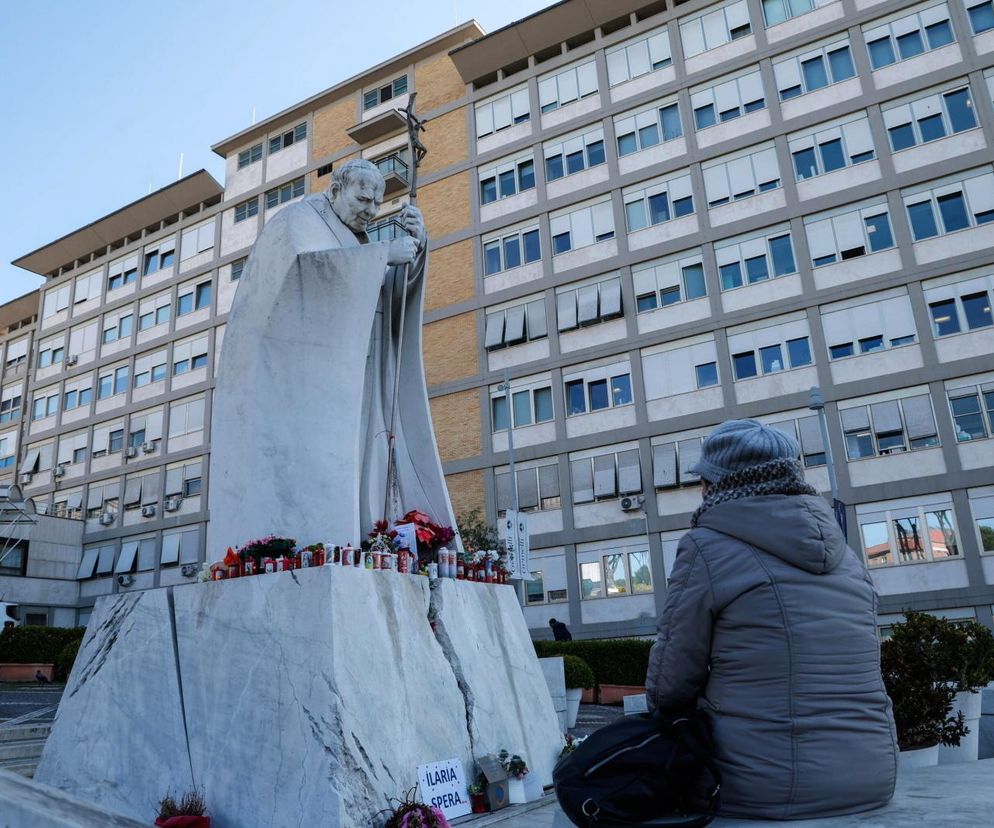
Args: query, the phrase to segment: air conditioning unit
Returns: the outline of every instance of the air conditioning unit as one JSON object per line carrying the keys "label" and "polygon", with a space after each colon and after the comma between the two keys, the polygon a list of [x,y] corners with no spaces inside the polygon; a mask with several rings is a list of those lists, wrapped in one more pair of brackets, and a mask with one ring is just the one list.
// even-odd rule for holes
{"label": "air conditioning unit", "polygon": [[178,510],[180,506],[182,499],[181,497],[171,497],[166,500],[164,505],[165,511],[169,512],[173,512]]}
{"label": "air conditioning unit", "polygon": [[632,495],[622,497],[620,503],[622,511],[628,512],[640,510],[644,504],[644,497],[640,495]]}
{"label": "air conditioning unit", "polygon": [[125,451],[125,456],[128,458],[133,458],[137,457],[138,453],[138,449],[133,446],[128,446]]}
{"label": "air conditioning unit", "polygon": [[55,468],[53,472],[53,478],[60,478],[64,476],[66,472],[65,466],[60,465]]}
{"label": "air conditioning unit", "polygon": [[106,512],[102,512],[99,517],[99,522],[101,525],[108,526],[114,524],[114,515]]}
{"label": "air conditioning unit", "polygon": [[30,484],[33,478],[33,473],[27,472],[29,473],[23,473],[19,475],[19,482],[23,484]]}
{"label": "air conditioning unit", "polygon": [[70,367],[75,366],[78,362],[79,356],[75,354],[72,354],[67,357],[65,361],[66,367]]}
{"label": "air conditioning unit", "polygon": [[141,508],[141,513],[143,517],[152,517],[155,515],[156,509],[155,505],[146,505]]}
{"label": "air conditioning unit", "polygon": [[146,442],[142,444],[142,451],[147,454],[155,452],[156,447],[154,442]]}
{"label": "air conditioning unit", "polygon": [[125,587],[131,586],[134,582],[134,576],[130,574],[119,574],[117,577],[117,582],[120,586]]}

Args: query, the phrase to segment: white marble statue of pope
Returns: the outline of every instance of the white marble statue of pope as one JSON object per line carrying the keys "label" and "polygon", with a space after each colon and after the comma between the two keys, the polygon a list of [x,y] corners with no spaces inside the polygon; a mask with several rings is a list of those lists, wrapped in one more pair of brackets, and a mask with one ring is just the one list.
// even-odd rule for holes
{"label": "white marble statue of pope", "polygon": [[[300,545],[318,542],[357,543],[384,515],[391,406],[397,360],[401,353],[395,448],[395,482],[390,519],[417,508],[442,525],[455,525],[432,427],[424,376],[421,333],[427,240],[422,216],[415,206],[406,206],[397,217],[410,235],[387,242],[370,242],[364,230],[382,203],[385,182],[377,168],[366,160],[353,160],[334,171],[329,189],[286,207],[267,221],[246,263],[225,330],[213,401],[209,474],[208,560],[223,554],[223,550],[269,534],[294,537]],[[408,291],[403,333],[399,321],[402,292]]]}

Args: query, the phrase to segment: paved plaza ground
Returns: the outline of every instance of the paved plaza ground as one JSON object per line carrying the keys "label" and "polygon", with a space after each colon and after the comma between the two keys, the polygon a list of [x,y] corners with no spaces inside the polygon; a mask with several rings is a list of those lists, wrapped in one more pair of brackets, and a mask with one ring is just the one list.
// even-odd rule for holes
{"label": "paved plaza ground", "polygon": [[54,717],[55,711],[64,690],[64,684],[39,685],[32,683],[14,683],[0,682],[0,723],[32,713],[38,712],[37,720],[50,722]]}

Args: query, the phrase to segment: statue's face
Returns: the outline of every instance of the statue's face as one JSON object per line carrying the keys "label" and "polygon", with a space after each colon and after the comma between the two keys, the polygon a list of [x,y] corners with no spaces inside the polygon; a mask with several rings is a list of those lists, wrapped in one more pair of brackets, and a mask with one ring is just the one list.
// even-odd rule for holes
{"label": "statue's face", "polygon": [[381,175],[360,171],[345,188],[339,188],[333,185],[331,189],[331,204],[337,216],[354,232],[363,232],[369,222],[376,216],[384,195],[384,182]]}

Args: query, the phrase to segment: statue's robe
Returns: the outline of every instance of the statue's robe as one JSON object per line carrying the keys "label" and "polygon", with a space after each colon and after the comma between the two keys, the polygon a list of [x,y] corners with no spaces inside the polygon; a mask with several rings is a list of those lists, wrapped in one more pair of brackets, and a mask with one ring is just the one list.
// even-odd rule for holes
{"label": "statue's robe", "polygon": [[424,375],[421,330],[427,253],[421,252],[411,268],[401,351],[400,310],[406,268],[387,266],[388,242],[363,243],[335,215],[326,194],[317,194],[285,208],[267,222],[246,263],[225,330],[213,401],[209,485],[208,560],[219,559],[225,548],[270,534],[294,537],[301,544],[358,542],[383,515],[387,473],[388,435],[395,368],[400,351],[401,373],[395,447],[395,484],[389,519],[416,507],[439,523],[455,526],[432,427]]}

